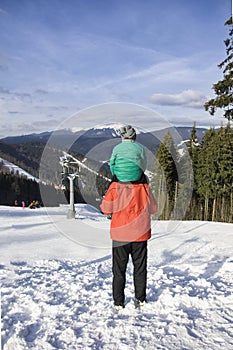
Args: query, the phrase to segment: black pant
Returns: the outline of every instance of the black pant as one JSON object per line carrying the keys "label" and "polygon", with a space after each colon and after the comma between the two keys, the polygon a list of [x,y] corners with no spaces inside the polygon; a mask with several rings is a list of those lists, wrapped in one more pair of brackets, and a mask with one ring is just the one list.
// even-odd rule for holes
{"label": "black pant", "polygon": [[133,276],[134,280],[135,298],[143,302],[146,298],[146,291],[147,269],[147,241],[139,242],[132,242],[128,243],[113,241],[112,255],[113,261],[112,267],[113,271],[113,299],[115,305],[123,305],[125,300],[125,296],[124,292],[126,280],[126,274],[127,264],[129,259],[129,255],[131,255],[134,268]]}

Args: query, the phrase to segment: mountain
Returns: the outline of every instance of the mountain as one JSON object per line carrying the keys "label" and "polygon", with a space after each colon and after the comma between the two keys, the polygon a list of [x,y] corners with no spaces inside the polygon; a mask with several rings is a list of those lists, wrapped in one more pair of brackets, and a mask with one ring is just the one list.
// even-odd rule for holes
{"label": "mountain", "polygon": [[14,136],[10,136],[0,139],[0,143],[1,142],[8,144],[18,144],[32,142],[39,142],[46,143],[51,135],[53,133],[51,132],[44,132],[42,133],[37,134],[35,133],[26,135]]}
{"label": "mountain", "polygon": [[[120,126],[119,124],[111,124],[107,125],[99,125],[94,127],[90,129],[85,129],[76,131],[75,129],[71,130],[64,129],[53,131],[55,132],[50,131],[37,134],[35,133],[27,135],[15,136],[11,136],[0,139],[0,142],[4,142],[6,144],[18,144],[36,142],[46,143],[53,134],[54,140],[56,137],[61,139],[63,144],[66,144],[67,140],[72,136],[72,137],[76,136],[77,139],[81,138],[82,142],[84,138],[90,139],[93,138],[106,139],[115,138],[120,136],[119,130]],[[189,138],[191,133],[192,127],[175,127],[171,128],[162,129],[157,131],[145,132],[141,130],[136,130],[138,138],[142,137],[144,133],[145,136],[150,134],[155,135],[160,138],[164,135],[170,130],[176,130],[180,137],[184,140]],[[203,128],[196,128],[198,141],[201,141],[207,129]]]}
{"label": "mountain", "polygon": [[[102,157],[101,161],[103,162],[110,158],[112,148],[120,141],[119,129],[121,125],[117,124],[112,124],[108,125],[99,125],[87,130],[59,130],[52,132],[50,131],[37,134],[35,133],[27,135],[15,136],[7,137],[0,140],[0,157],[18,166],[27,171],[34,176],[38,177],[38,172],[41,161],[41,157],[46,146],[51,145],[54,149],[54,157],[51,166],[60,161],[55,155],[59,151],[58,153],[65,149],[81,159],[85,157],[90,157],[94,160],[96,154],[94,151],[98,152],[98,157]],[[144,132],[141,130],[137,130],[137,141],[142,144],[148,149],[151,156],[153,156],[158,148],[161,141],[167,132],[170,131],[176,143],[179,144],[181,139],[185,141],[189,139],[192,127],[177,127],[164,129],[152,132]],[[206,131],[204,128],[197,128],[197,137],[200,143]]]}

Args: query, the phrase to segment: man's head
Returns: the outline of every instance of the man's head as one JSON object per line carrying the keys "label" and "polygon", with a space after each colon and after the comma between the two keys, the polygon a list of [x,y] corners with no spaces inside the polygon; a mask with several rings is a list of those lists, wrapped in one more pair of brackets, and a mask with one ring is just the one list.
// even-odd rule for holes
{"label": "man's head", "polygon": [[130,125],[126,125],[128,126],[124,126],[120,128],[120,132],[121,134],[122,140],[133,140],[133,142],[136,138],[136,132],[134,128]]}

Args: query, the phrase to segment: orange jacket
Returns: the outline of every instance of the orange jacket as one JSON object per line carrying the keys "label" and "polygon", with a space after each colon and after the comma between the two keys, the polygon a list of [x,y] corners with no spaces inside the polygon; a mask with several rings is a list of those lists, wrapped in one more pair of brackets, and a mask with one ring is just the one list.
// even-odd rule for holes
{"label": "orange jacket", "polygon": [[157,208],[157,204],[149,188],[148,184],[132,184],[117,182],[112,182],[102,202],[100,207],[103,213],[106,215],[112,214],[110,233],[111,239],[122,242],[136,242],[148,240],[151,236],[151,220],[150,215],[156,212]]}

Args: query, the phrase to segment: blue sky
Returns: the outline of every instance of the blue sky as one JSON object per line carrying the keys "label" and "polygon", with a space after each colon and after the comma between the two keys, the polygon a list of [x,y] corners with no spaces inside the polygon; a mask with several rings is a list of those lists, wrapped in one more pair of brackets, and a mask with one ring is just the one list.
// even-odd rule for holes
{"label": "blue sky", "polygon": [[[225,57],[224,41],[228,36],[228,29],[224,24],[231,14],[231,0],[71,0],[67,1],[57,0],[0,0],[0,137],[53,130],[72,115],[83,109],[102,104],[119,102],[140,105],[154,111],[165,118],[173,125],[193,125],[195,120],[198,126],[208,126],[219,125],[223,119],[220,112],[214,119],[203,108],[203,103],[213,96],[212,85],[222,78],[222,72],[217,66]],[[86,119],[81,118],[77,123],[77,127],[85,127]],[[95,124],[100,124],[101,116],[97,115]],[[147,122],[145,118],[138,123]],[[119,121],[115,113],[115,122]]]}

